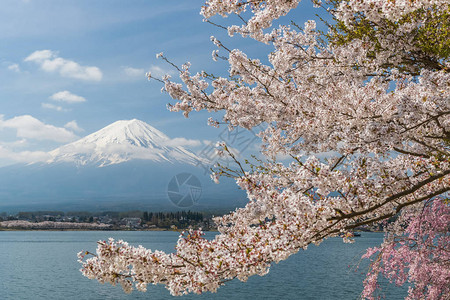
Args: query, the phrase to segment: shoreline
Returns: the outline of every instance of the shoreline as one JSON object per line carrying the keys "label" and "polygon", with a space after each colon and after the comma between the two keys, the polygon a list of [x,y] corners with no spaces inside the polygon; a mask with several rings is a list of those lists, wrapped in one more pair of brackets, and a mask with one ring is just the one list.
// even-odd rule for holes
{"label": "shoreline", "polygon": [[[189,228],[183,229],[158,228],[144,228],[140,229],[118,228],[110,228],[106,229],[92,228],[8,228],[0,227],[0,232],[5,231],[3,232],[10,231],[106,231],[104,232],[111,231],[166,231],[181,232],[187,230]],[[203,230],[201,231],[208,232],[217,232],[217,230],[213,229],[209,230]]]}
{"label": "shoreline", "polygon": [[111,229],[85,228],[78,229],[74,228],[38,228],[40,229],[34,228],[0,228],[0,232],[3,231],[181,231],[179,230],[167,229],[163,228],[149,229],[123,229],[117,228]]}

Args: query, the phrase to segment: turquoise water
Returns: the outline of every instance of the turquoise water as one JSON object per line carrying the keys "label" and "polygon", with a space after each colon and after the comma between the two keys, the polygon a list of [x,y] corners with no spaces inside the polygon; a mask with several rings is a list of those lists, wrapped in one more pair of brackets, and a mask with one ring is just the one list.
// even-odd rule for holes
{"label": "turquoise water", "polygon": [[[172,251],[178,237],[177,232],[139,231],[130,232],[74,231],[0,231],[0,299],[151,299],[313,299],[358,299],[362,289],[363,272],[367,263],[363,263],[358,271],[353,271],[366,247],[378,245],[382,240],[382,233],[363,233],[354,244],[344,244],[341,239],[329,239],[317,247],[313,246],[292,256],[287,260],[273,266],[269,274],[263,277],[253,276],[245,283],[235,280],[220,288],[218,293],[177,297],[172,297],[163,286],[150,286],[146,294],[135,291],[131,294],[124,294],[120,288],[101,284],[83,277],[79,271],[80,265],[77,261],[76,253],[82,250],[95,250],[96,241],[110,237],[126,240],[131,244],[142,245],[148,248]],[[386,299],[404,299],[405,290],[389,286],[386,292]],[[207,233],[211,238],[215,233]]]}

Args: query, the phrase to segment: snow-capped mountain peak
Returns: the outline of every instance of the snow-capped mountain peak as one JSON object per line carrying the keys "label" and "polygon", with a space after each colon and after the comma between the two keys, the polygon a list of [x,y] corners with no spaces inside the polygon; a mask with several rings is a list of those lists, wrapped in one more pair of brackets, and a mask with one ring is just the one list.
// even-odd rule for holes
{"label": "snow-capped mountain peak", "polygon": [[136,119],[131,120],[123,120],[117,121],[90,135],[74,143],[94,143],[98,145],[119,144],[127,144],[135,146],[153,148],[159,144],[163,144],[167,141],[170,140],[168,136],[155,128],[144,122]]}
{"label": "snow-capped mountain peak", "polygon": [[201,159],[191,152],[181,146],[177,146],[169,137],[160,131],[146,123],[137,119],[116,121],[100,130],[72,143],[60,147],[50,152],[52,158],[47,163],[60,162],[73,162],[79,165],[94,164],[101,166],[116,164],[135,159],[142,159],[160,162],[197,164]]}

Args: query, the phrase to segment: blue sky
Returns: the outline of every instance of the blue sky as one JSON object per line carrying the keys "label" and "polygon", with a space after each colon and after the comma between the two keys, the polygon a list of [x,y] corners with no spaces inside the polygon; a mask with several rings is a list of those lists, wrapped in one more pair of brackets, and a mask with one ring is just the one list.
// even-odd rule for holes
{"label": "blue sky", "polygon": [[[181,114],[168,112],[165,105],[171,101],[169,96],[160,92],[162,86],[154,81],[148,82],[144,72],[151,71],[153,75],[173,72],[168,65],[154,56],[161,51],[178,65],[190,60],[195,71],[205,70],[215,74],[226,75],[227,66],[222,62],[212,62],[211,53],[215,48],[209,38],[212,34],[223,41],[231,48],[241,48],[251,56],[264,58],[268,49],[262,48],[248,40],[227,37],[226,33],[202,21],[202,17],[199,13],[203,0],[178,1],[174,0],[155,1],[145,0],[126,1],[108,0],[39,0],[3,0],[0,12],[0,165],[26,160],[42,151],[47,151],[96,131],[117,120],[138,118],[159,129],[171,137],[182,137],[192,140],[217,140],[223,129],[215,129],[206,125],[209,114],[205,112],[191,114],[190,119],[185,119]],[[300,9],[290,16],[301,24],[314,13],[309,6],[304,9]]]}

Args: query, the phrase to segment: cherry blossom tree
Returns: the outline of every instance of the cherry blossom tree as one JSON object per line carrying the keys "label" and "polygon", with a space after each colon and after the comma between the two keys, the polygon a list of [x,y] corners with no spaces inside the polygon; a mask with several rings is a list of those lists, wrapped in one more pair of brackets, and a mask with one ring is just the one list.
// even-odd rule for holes
{"label": "cherry blossom tree", "polygon": [[[447,195],[450,185],[449,149],[450,145],[450,17],[450,2],[446,0],[332,0],[325,2],[314,0],[316,6],[331,17],[331,21],[322,21],[329,27],[327,32],[318,31],[315,21],[307,21],[302,28],[296,24],[274,27],[273,21],[286,15],[300,4],[298,0],[208,0],[201,11],[207,21],[216,16],[238,15],[243,24],[224,27],[230,36],[238,35],[272,47],[266,63],[249,57],[240,49],[229,49],[218,39],[210,37],[219,50],[213,51],[213,59],[224,59],[229,63],[228,77],[216,77],[205,72],[191,73],[189,62],[178,69],[181,83],[168,76],[163,77],[164,90],[176,101],[168,107],[173,111],[182,111],[187,118],[192,111],[225,112],[222,120],[209,119],[209,123],[215,127],[224,122],[232,130],[237,127],[251,129],[263,125],[264,129],[259,134],[267,161],[248,166],[236,160],[236,170],[218,167],[212,175],[215,181],[221,176],[232,176],[248,196],[248,204],[227,215],[215,218],[220,233],[212,240],[204,239],[202,231],[191,230],[180,235],[175,253],[165,253],[132,246],[123,241],[100,241],[93,257],[85,258],[88,252],[79,253],[83,274],[89,278],[122,286],[128,292],[135,288],[144,292],[148,284],[164,284],[172,294],[214,292],[226,282],[235,278],[244,281],[250,276],[267,274],[271,264],[283,260],[311,244],[318,244],[326,238],[342,235],[348,243],[351,230],[395,218],[396,222],[387,227],[388,235],[382,247],[368,251],[367,257],[378,251],[379,255],[368,274],[362,297],[373,297],[376,286],[376,276],[381,273],[401,284],[408,280],[413,284],[409,296],[415,298],[433,294],[437,298],[447,296],[450,283],[448,253],[448,229],[450,225]],[[438,275],[427,278],[421,276],[431,268],[438,269]],[[235,158],[226,145],[222,144],[220,152]],[[290,164],[277,161],[279,155],[292,158]],[[399,260],[404,264],[396,268],[391,264]]]}
{"label": "cherry blossom tree", "polygon": [[449,283],[450,273],[449,265],[450,259],[450,235],[448,234],[450,221],[450,207],[439,199],[425,205],[421,211],[408,211],[401,216],[406,227],[405,234],[401,236],[389,235],[380,247],[369,248],[363,257],[368,258],[378,253],[371,265],[370,270],[364,283],[363,297],[374,300],[374,293],[379,290],[378,279],[380,273],[398,285],[402,285],[408,280],[411,284],[407,299],[442,299],[450,295],[450,287]]}

